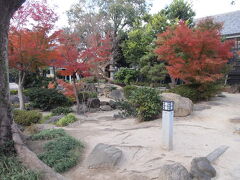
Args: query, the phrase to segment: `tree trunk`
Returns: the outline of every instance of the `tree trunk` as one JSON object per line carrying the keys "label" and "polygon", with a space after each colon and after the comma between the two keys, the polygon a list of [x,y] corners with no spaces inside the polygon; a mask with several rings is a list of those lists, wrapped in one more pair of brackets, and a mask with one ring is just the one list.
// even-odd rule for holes
{"label": "tree trunk", "polygon": [[73,87],[76,100],[77,106],[77,114],[80,114],[80,103],[79,99],[78,94],[76,83],[76,78],[74,74],[73,76]]}
{"label": "tree trunk", "polygon": [[11,107],[9,99],[10,96],[9,91],[9,83],[8,62],[8,32],[9,28],[10,20],[13,14],[21,5],[25,0],[0,0],[0,146],[1,146],[7,142],[12,139],[11,128],[12,118],[11,111]]}
{"label": "tree trunk", "polygon": [[18,91],[18,95],[20,107],[21,110],[24,110],[25,109],[25,105],[23,95],[23,84],[25,77],[25,73],[20,71],[19,72],[19,76]]}

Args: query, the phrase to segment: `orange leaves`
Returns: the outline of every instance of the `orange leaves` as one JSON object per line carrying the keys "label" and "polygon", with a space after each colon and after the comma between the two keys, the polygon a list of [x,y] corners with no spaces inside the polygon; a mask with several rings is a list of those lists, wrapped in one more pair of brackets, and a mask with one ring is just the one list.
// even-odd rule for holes
{"label": "orange leaves", "polygon": [[158,46],[155,50],[155,53],[159,55],[159,59],[166,61],[168,65],[167,68],[169,73],[172,77],[181,79],[187,83],[197,83],[212,82],[222,77],[221,71],[228,59],[232,57],[230,50],[233,44],[231,41],[222,42],[218,31],[214,29],[209,30],[201,28],[190,29],[186,24],[181,22],[179,25],[174,28],[168,28],[166,32],[159,34],[157,42]]}

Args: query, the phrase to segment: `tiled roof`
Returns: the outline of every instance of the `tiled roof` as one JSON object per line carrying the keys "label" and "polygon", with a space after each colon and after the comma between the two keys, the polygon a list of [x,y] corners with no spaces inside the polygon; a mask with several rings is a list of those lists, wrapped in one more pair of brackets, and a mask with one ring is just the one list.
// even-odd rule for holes
{"label": "tiled roof", "polygon": [[[221,32],[222,35],[229,35],[240,34],[240,10],[236,11],[222,14],[215,15],[209,17],[215,18],[213,19],[217,22],[222,22],[223,24],[223,28]],[[201,19],[196,19],[196,21],[200,20]]]}

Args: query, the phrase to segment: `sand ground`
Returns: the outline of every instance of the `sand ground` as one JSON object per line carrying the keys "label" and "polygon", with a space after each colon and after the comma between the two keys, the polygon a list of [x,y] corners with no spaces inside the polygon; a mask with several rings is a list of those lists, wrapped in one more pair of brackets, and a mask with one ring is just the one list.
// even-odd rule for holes
{"label": "sand ground", "polygon": [[[85,143],[86,148],[80,164],[63,175],[73,180],[102,180],[123,179],[136,180],[157,179],[159,173],[159,169],[163,164],[175,162],[181,162],[189,171],[191,160],[195,157],[205,156],[216,148],[222,145],[226,145],[230,148],[213,164],[217,171],[217,176],[215,180],[240,180],[240,134],[235,133],[235,128],[240,127],[240,94],[232,94],[224,93],[225,97],[217,97],[210,101],[196,104],[194,108],[194,112],[188,117],[174,119],[174,150],[169,152],[161,148],[161,119],[149,122],[138,123],[135,119],[113,119],[112,116],[116,111],[91,113],[84,116],[78,116],[79,121],[65,128],[64,128],[69,134]],[[104,143],[115,146],[123,151],[123,158],[117,168],[113,170],[90,170],[85,167],[85,162],[86,158],[97,143]],[[235,123],[231,122],[231,119],[235,119]]]}

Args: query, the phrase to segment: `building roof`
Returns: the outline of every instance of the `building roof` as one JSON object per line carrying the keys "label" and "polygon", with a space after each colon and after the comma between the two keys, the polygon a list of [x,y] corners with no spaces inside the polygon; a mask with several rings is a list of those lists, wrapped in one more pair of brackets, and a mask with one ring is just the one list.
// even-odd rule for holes
{"label": "building roof", "polygon": [[[235,35],[240,34],[240,10],[231,12],[228,13],[220,14],[212,16],[208,16],[211,17],[217,22],[219,22],[223,23],[223,28],[221,32],[221,34],[227,36],[231,35]],[[201,19],[197,19],[196,21],[200,20]]]}

